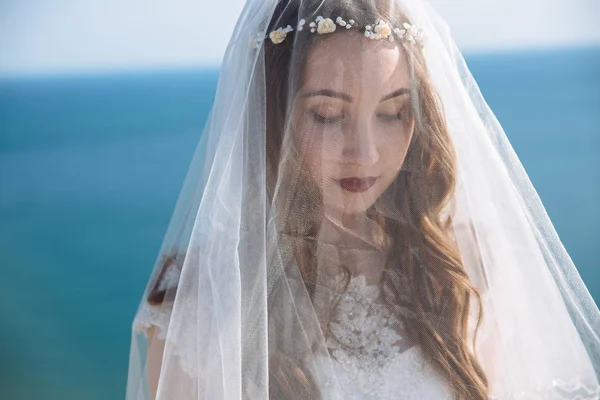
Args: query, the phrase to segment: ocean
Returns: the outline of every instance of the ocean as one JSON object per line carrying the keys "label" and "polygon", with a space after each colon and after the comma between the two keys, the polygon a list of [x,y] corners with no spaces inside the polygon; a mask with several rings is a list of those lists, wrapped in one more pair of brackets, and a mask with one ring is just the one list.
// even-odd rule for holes
{"label": "ocean", "polygon": [[[0,399],[116,399],[124,397],[132,319],[150,273],[192,155],[212,103],[218,75],[218,69],[0,79],[0,257],[2,261],[0,285],[0,353]],[[563,242],[596,302],[600,303],[600,264],[597,251],[600,241],[600,47],[562,50],[472,55],[465,57],[486,99],[500,121],[539,194]]]}

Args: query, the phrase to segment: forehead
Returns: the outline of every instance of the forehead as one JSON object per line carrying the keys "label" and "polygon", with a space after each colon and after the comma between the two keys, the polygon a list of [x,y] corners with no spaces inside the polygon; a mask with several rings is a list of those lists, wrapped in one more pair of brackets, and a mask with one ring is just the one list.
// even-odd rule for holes
{"label": "forehead", "polygon": [[356,93],[369,93],[373,95],[384,94],[396,89],[409,86],[410,80],[410,72],[404,49],[396,43],[385,40],[373,40],[356,33],[342,32],[320,40],[312,47],[306,61],[303,72],[302,89],[308,90],[329,89]]}

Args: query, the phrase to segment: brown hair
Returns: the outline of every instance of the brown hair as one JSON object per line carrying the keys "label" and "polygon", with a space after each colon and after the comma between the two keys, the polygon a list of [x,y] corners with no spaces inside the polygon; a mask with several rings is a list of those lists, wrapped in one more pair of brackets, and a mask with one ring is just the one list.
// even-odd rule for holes
{"label": "brown hair", "polygon": [[[442,110],[429,80],[422,55],[413,47],[405,51],[412,71],[413,111],[415,118],[415,130],[404,163],[411,168],[402,170],[383,197],[392,193],[398,197],[392,199],[403,218],[397,219],[388,218],[377,210],[377,202],[366,213],[379,223],[392,238],[391,250],[381,283],[385,299],[390,308],[406,322],[407,329],[432,364],[451,384],[458,399],[487,400],[488,383],[484,372],[468,345],[468,318],[472,300],[481,305],[479,293],[471,282],[462,264],[459,251],[448,232],[451,219],[441,220],[441,212],[453,196],[456,176],[455,154]],[[266,39],[264,47],[267,107],[267,192],[272,199],[278,175],[282,177],[280,159],[283,137],[288,122],[290,91],[301,79],[302,67],[311,47],[321,34],[295,35],[276,45]],[[296,258],[309,293],[314,293],[316,265],[314,240],[321,215],[309,182],[301,182],[307,186],[304,197],[284,206],[285,234],[297,237]],[[289,24],[295,26],[299,18],[299,7],[324,16],[342,16],[346,19],[352,18],[362,27],[380,17],[392,21],[382,3],[378,8],[373,1],[353,0],[331,1],[319,9],[309,1],[283,0],[276,7],[267,32]],[[270,398],[275,399],[300,398],[313,399],[320,398],[319,391],[306,368],[282,354],[276,353],[270,361]],[[348,15],[348,10],[356,10],[356,14]]]}

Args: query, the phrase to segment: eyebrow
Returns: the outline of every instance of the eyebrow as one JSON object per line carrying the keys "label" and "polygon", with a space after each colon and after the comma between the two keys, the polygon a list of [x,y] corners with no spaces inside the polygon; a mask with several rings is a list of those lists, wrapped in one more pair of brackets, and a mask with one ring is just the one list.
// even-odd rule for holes
{"label": "eyebrow", "polygon": [[[325,96],[334,98],[338,98],[348,102],[352,102],[353,98],[349,95],[345,93],[335,91],[327,89],[323,89],[321,90],[313,91],[306,93],[301,97],[305,98],[315,96]],[[384,96],[380,100],[380,102],[386,101],[399,96],[410,93],[410,90],[407,88],[401,88],[390,93]]]}

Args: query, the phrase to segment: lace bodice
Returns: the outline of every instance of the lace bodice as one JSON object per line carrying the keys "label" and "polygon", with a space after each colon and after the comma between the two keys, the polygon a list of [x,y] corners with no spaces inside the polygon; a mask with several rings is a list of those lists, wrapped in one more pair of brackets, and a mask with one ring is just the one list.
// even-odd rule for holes
{"label": "lace bodice", "polygon": [[[425,358],[420,347],[411,342],[405,334],[404,324],[381,303],[379,286],[367,284],[363,274],[351,278],[348,287],[337,304],[330,326],[332,331],[326,342],[331,357],[319,356],[308,361],[307,364],[319,386],[324,400],[389,400],[393,399],[414,400],[430,399],[449,400],[453,398],[450,386]],[[569,382],[553,381],[540,389],[521,391],[517,394],[490,396],[490,399],[515,400],[600,400],[600,387],[586,385],[575,379]],[[168,327],[171,314],[171,307],[153,307],[143,302],[134,322],[134,328],[140,333],[152,326],[158,327],[158,337],[163,338]],[[194,343],[183,342],[174,347],[175,354],[179,354],[182,370],[193,376],[197,373]],[[474,326],[474,315],[469,325]],[[188,336],[191,341],[196,339]]]}
{"label": "lace bodice", "polygon": [[419,347],[412,344],[405,335],[404,325],[380,300],[379,286],[375,285],[368,285],[363,274],[351,278],[348,287],[337,305],[334,316],[330,324],[331,334],[326,342],[332,357],[331,362],[325,357],[314,360],[311,366],[313,374],[319,382],[325,399],[373,400],[396,399],[451,399],[451,390],[442,378],[424,359]]}

